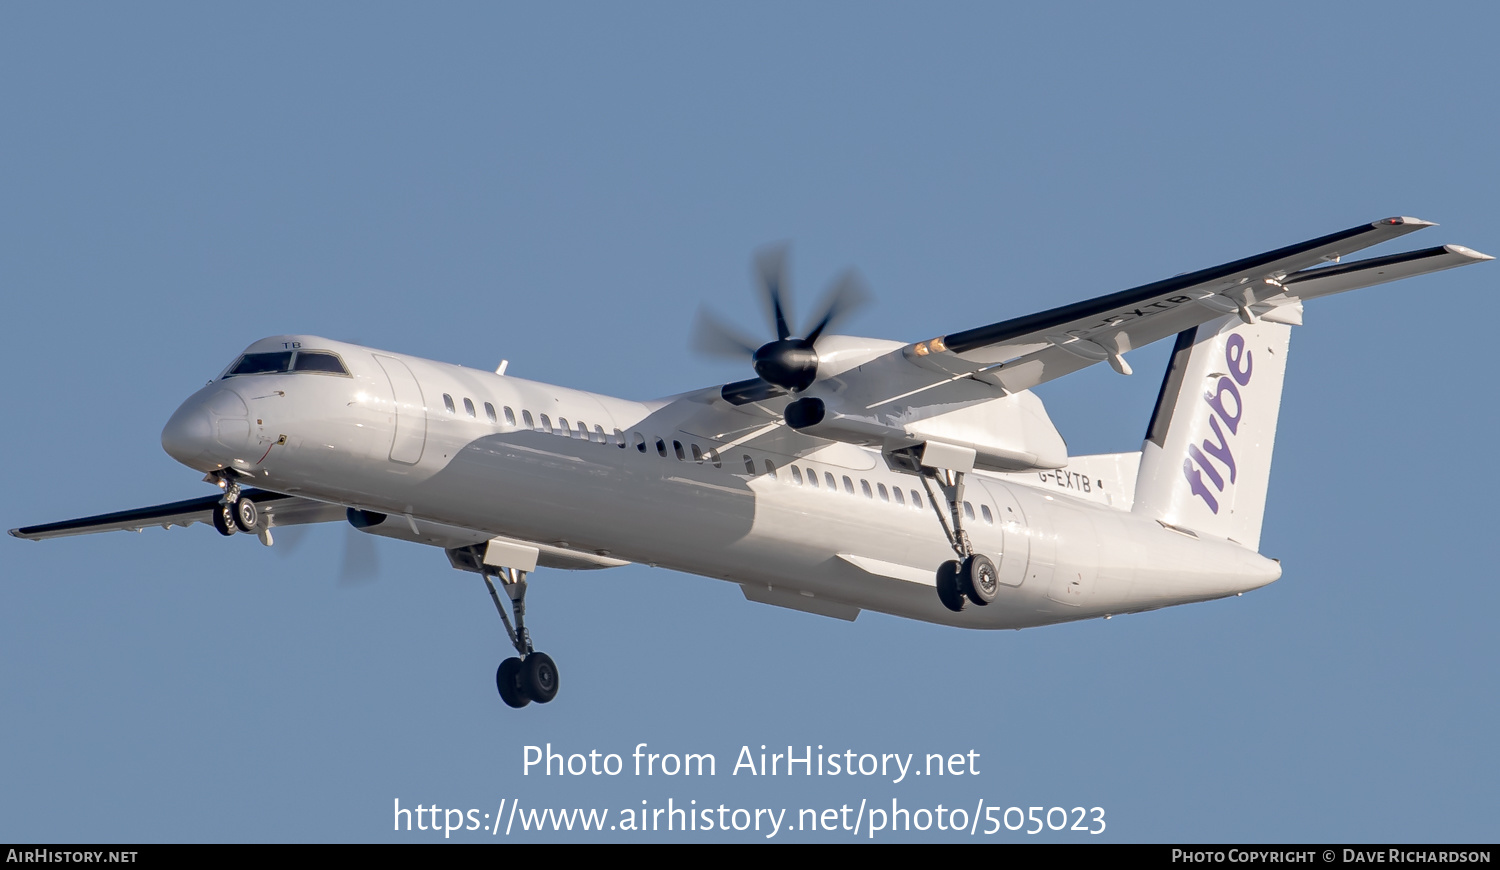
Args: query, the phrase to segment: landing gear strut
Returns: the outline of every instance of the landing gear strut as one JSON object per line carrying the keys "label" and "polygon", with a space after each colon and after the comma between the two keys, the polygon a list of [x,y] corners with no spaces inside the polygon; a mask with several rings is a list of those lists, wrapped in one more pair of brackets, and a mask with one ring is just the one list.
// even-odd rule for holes
{"label": "landing gear strut", "polygon": [[219,472],[210,475],[207,481],[216,483],[225,491],[219,505],[212,515],[212,521],[215,528],[220,534],[227,537],[239,531],[255,533],[261,530],[261,519],[258,508],[253,499],[242,496],[239,484],[226,473]]}
{"label": "landing gear strut", "polygon": [[[951,611],[958,612],[964,609],[966,602],[971,602],[977,606],[985,606],[995,600],[998,592],[997,572],[993,561],[983,554],[974,553],[967,531],[963,529],[961,508],[965,483],[963,472],[941,471],[923,472],[924,485],[946,535],[959,560],[949,560],[940,565],[937,572],[936,584],[939,600]],[[949,508],[946,518],[937,495],[933,490],[934,480],[942,492],[942,501]]]}
{"label": "landing gear strut", "polygon": [[[534,650],[524,619],[525,614],[526,572],[511,568],[493,568],[480,562],[481,572],[491,597],[506,628],[509,640],[520,656],[505,659],[499,666],[496,676],[497,689],[503,701],[510,707],[521,708],[532,702],[548,703],[556,696],[559,684],[557,667],[550,657]],[[491,576],[492,572],[500,580],[515,616],[514,625],[508,615]]]}

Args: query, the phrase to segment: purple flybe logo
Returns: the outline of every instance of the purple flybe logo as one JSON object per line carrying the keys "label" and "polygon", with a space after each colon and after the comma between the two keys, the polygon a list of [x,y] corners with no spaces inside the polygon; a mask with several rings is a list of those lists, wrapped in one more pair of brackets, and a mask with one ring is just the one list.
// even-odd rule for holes
{"label": "purple flybe logo", "polygon": [[1219,503],[1215,493],[1223,493],[1226,485],[1235,483],[1237,471],[1231,447],[1231,436],[1236,435],[1244,410],[1239,388],[1247,386],[1252,376],[1252,354],[1246,349],[1244,337],[1236,333],[1230,335],[1226,344],[1225,359],[1229,374],[1220,377],[1213,389],[1205,392],[1203,398],[1211,410],[1208,420],[1214,439],[1205,438],[1201,443],[1188,445],[1188,457],[1184,460],[1183,471],[1194,495],[1202,499],[1215,515],[1219,512]]}

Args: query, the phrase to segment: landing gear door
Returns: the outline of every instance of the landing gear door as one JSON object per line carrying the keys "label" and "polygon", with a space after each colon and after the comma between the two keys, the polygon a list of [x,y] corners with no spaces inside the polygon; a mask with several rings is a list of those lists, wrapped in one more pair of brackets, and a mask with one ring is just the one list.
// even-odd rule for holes
{"label": "landing gear door", "polygon": [[419,384],[407,366],[397,358],[374,355],[391,384],[394,401],[395,423],[389,458],[398,463],[413,465],[420,460],[425,446],[426,424],[425,400]]}

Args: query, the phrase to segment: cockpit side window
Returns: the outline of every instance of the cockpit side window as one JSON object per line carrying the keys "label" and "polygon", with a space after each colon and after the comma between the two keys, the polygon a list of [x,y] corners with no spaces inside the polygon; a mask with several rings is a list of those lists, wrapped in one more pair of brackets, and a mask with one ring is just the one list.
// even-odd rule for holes
{"label": "cockpit side window", "polygon": [[257,353],[245,354],[230,370],[225,376],[233,376],[272,373],[283,373],[291,370],[293,351],[281,351],[279,352]]}
{"label": "cockpit side window", "polygon": [[292,371],[301,372],[317,372],[344,375],[350,374],[338,356],[330,352],[298,351]]}

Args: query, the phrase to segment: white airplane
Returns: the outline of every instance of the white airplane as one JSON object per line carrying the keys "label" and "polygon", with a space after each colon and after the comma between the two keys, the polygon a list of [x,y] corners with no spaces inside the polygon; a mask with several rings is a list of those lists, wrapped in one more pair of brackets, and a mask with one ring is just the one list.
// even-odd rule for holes
{"label": "white airplane", "polygon": [[[760,274],[778,338],[757,348],[710,319],[700,324],[700,348],[749,354],[758,378],[652,401],[629,401],[481,371],[306,335],[281,335],[257,341],[176,411],[161,434],[164,450],[223,490],[202,498],[10,531],[27,540],[210,521],[222,536],[251,532],[269,547],[274,528],[344,520],[362,532],[440,547],[453,567],[482,575],[517,654],[499,665],[496,687],[512,708],[554,699],[559,679],[553,659],[534,649],[525,621],[526,577],[537,568],[592,569],[647,563],[738,583],[749,600],[850,620],[863,609],[965,628],[1011,629],[1143,611],[1240,594],[1279,579],[1280,564],[1257,553],[1290,334],[1309,299],[1493,258],[1453,245],[1346,263],[1340,258],[1433,224],[1401,216],[1053,310],[913,343],[823,334],[859,295],[853,279],[842,281],[807,337],[793,338],[782,302],[780,256],[762,257]],[[1126,352],[1175,334],[1176,345],[1140,452],[1072,457],[1031,387],[1102,361],[1127,375]]]}

